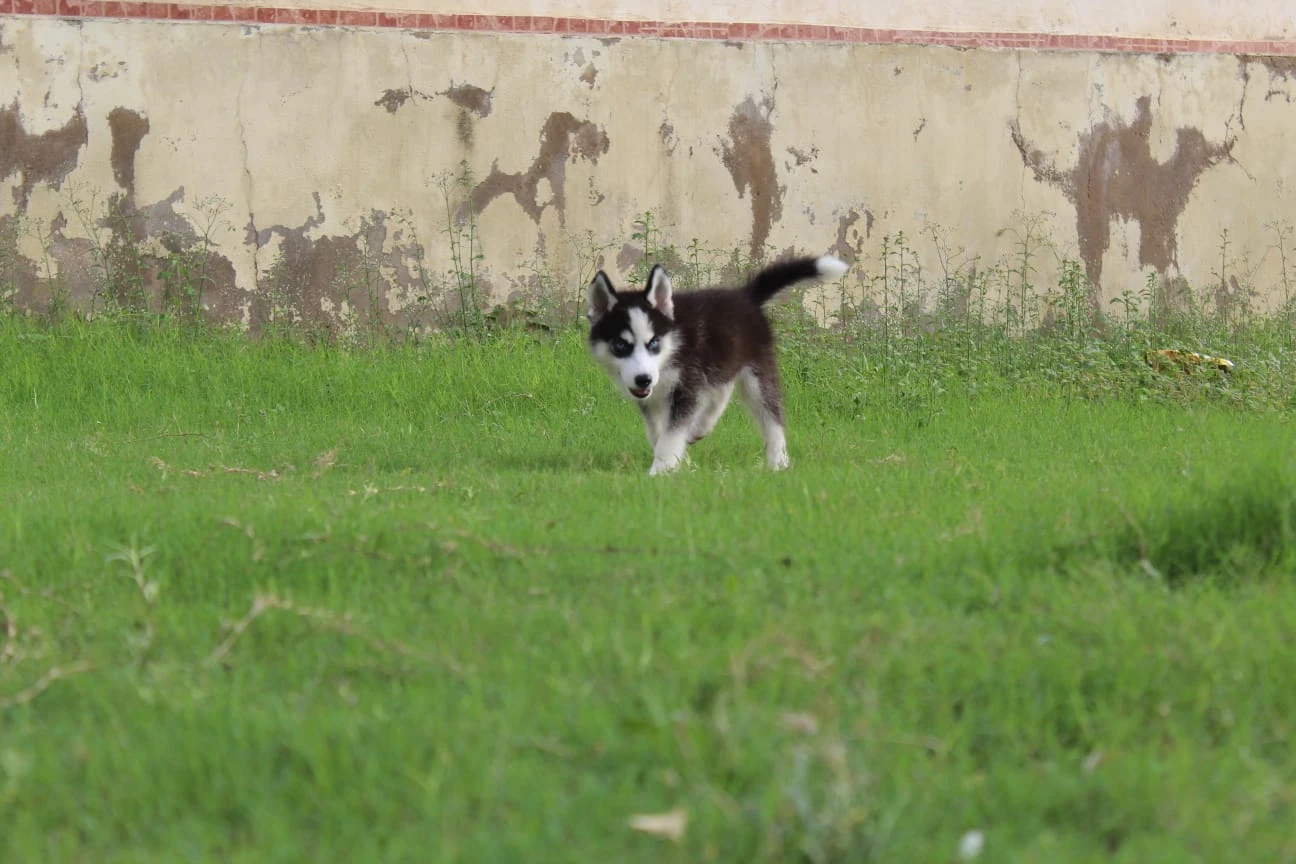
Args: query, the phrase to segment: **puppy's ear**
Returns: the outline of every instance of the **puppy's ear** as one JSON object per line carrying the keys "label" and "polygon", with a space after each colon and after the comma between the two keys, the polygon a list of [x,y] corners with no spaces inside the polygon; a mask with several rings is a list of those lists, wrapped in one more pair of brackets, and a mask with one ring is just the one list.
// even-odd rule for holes
{"label": "puppy's ear", "polygon": [[588,301],[587,318],[591,324],[603,317],[614,307],[617,301],[616,293],[607,275],[601,269],[596,275],[588,287],[587,296]]}
{"label": "puppy's ear", "polygon": [[660,312],[669,318],[673,318],[673,299],[671,282],[665,270],[661,265],[657,263],[649,274],[647,293],[649,303]]}

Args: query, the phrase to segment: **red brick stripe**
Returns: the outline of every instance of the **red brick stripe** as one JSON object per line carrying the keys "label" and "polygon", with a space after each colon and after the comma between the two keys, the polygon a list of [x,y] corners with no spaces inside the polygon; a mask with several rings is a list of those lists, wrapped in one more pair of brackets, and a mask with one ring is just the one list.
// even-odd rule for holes
{"label": "red brick stripe", "polygon": [[1129,53],[1173,54],[1190,53],[1296,56],[1296,40],[1244,40],[1176,39],[1099,35],[861,28],[827,25],[681,21],[675,22],[502,15],[417,13],[144,2],[121,0],[0,0],[0,14],[186,21],[204,21],[508,33],[560,34],[738,41],[803,41],[867,44],[925,45],[957,47]]}

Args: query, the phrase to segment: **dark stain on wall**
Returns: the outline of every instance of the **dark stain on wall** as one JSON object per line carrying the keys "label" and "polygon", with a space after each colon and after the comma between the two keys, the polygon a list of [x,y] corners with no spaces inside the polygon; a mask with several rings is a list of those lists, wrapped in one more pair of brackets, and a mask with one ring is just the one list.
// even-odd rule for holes
{"label": "dark stain on wall", "polygon": [[[68,218],[59,212],[41,241],[58,274],[52,278],[41,278],[36,263],[16,254],[16,231],[20,218],[0,216],[0,248],[14,249],[15,254],[4,257],[2,277],[16,288],[14,300],[18,307],[38,312],[51,309],[56,300],[82,309],[101,309],[110,302],[157,310],[166,308],[219,321],[238,321],[242,312],[233,263],[211,249],[191,223],[175,209],[184,199],[183,187],[163,200],[141,208],[136,205],[136,161],[139,147],[151,129],[147,118],[133,109],[113,108],[106,118],[111,142],[110,165],[120,190],[109,196],[101,209],[79,215],[107,233],[98,239],[67,236]],[[0,111],[0,178],[20,173],[22,180],[13,192],[20,214],[25,210],[31,190],[38,181],[58,186],[75,167],[88,138],[88,122],[80,111],[62,128],[34,136],[25,132],[16,105]]]}
{"label": "dark stain on wall", "polygon": [[118,77],[128,69],[127,64],[123,61],[102,61],[93,65],[88,72],[87,75],[92,81],[97,82]]}
{"label": "dark stain on wall", "polygon": [[16,99],[13,104],[0,110],[0,179],[6,179],[16,174],[20,175],[20,183],[13,190],[13,199],[19,210],[25,209],[32,189],[36,183],[47,183],[57,188],[78,163],[80,153],[88,141],[88,128],[85,116],[80,107],[69,121],[61,127],[36,135],[26,133]]}
{"label": "dark stain on wall", "polygon": [[374,104],[385,109],[388,113],[395,114],[399,109],[412,100],[430,101],[437,96],[444,96],[459,108],[471,112],[481,118],[488,116],[492,110],[493,90],[489,91],[471,84],[452,85],[448,89],[431,94],[420,91],[410,86],[384,90]]}
{"label": "dark stain on wall", "polygon": [[[142,113],[118,106],[110,111],[107,118],[112,144],[109,158],[114,177],[122,191],[109,196],[106,214],[98,224],[109,232],[108,240],[89,251],[83,246],[91,241],[62,237],[62,226],[56,225],[55,254],[60,258],[60,273],[73,273],[72,278],[84,283],[86,269],[95,270],[92,279],[97,297],[128,305],[142,305],[154,310],[169,310],[194,319],[203,318],[223,323],[240,320],[245,293],[237,287],[233,262],[216,252],[176,206],[186,200],[183,186],[161,200],[145,206],[137,205],[137,159],[141,143],[150,131],[150,122]],[[85,293],[87,285],[79,284],[73,293]]]}
{"label": "dark stain on wall", "polygon": [[1091,285],[1096,293],[1101,283],[1102,257],[1110,244],[1111,220],[1118,217],[1140,223],[1139,263],[1164,275],[1177,261],[1176,225],[1198,180],[1207,169],[1230,158],[1233,138],[1217,144],[1208,142],[1200,130],[1188,127],[1177,129],[1175,154],[1166,163],[1157,162],[1150,150],[1152,123],[1149,96],[1138,99],[1135,119],[1128,124],[1112,120],[1097,125],[1079,137],[1080,153],[1076,166],[1063,170],[1051,164],[1045,154],[1029,145],[1015,121],[1011,135],[1026,167],[1030,168],[1037,180],[1059,188],[1075,206],[1080,252]]}
{"label": "dark stain on wall", "polygon": [[493,89],[489,91],[471,84],[453,85],[445,91],[440,91],[438,95],[446,96],[453,104],[482,118],[489,116],[492,111]]}
{"label": "dark stain on wall", "polygon": [[155,238],[169,251],[175,253],[190,248],[201,240],[196,229],[185,217],[176,211],[175,206],[185,200],[185,187],[179,187],[166,198],[153,204],[138,208],[137,212],[144,236]]}
{"label": "dark stain on wall", "polygon": [[678,139],[675,135],[675,130],[672,124],[664,119],[659,128],[658,133],[667,156],[673,155],[679,143]]}
{"label": "dark stain on wall", "polygon": [[1296,98],[1291,91],[1291,85],[1296,82],[1296,57],[1249,55],[1241,55],[1239,59],[1241,66],[1241,76],[1245,82],[1250,76],[1249,67],[1253,64],[1259,65],[1268,71],[1268,86],[1264,97],[1267,102],[1279,97],[1289,104]]}
{"label": "dark stain on wall", "polygon": [[198,249],[191,252],[191,256],[194,278],[201,281],[203,288],[201,315],[205,318],[220,323],[242,323],[243,303],[248,293],[237,287],[234,265],[228,258],[208,249]]}
{"label": "dark stain on wall", "polygon": [[108,120],[112,143],[110,159],[115,181],[133,198],[134,193],[135,160],[138,149],[144,137],[148,134],[150,126],[147,118],[135,111],[119,107],[109,112]]}
{"label": "dark stain on wall", "polygon": [[819,170],[811,164],[816,161],[820,154],[817,146],[812,146],[809,150],[793,147],[787,148],[788,154],[792,156],[794,160],[794,164],[785,163],[785,168],[789,170],[793,167],[801,167],[809,164],[811,172],[817,174]]}
{"label": "dark stain on wall", "polygon": [[[284,317],[315,332],[334,337],[346,322],[362,326],[381,324],[403,327],[413,322],[417,308],[394,312],[386,294],[394,287],[412,294],[435,289],[425,285],[410,262],[422,260],[424,250],[402,225],[385,212],[373,210],[354,234],[307,236],[324,221],[322,209],[296,228],[279,225],[249,232],[249,241],[264,247],[276,235],[281,238],[279,253],[258,293],[251,297],[250,325],[255,332]],[[349,310],[346,321],[341,311],[344,303]]]}
{"label": "dark stain on wall", "polygon": [[131,209],[131,221],[138,236],[159,243],[166,254],[149,253],[145,258],[146,271],[152,275],[153,292],[159,304],[219,323],[240,323],[248,293],[237,286],[233,262],[213,249],[210,243],[188,219],[176,210],[176,205],[185,201],[185,187],[179,187],[166,198],[152,204]]}
{"label": "dark stain on wall", "polygon": [[389,114],[395,114],[399,109],[412,100],[430,101],[437,96],[444,96],[459,109],[456,125],[457,136],[465,147],[471,147],[473,140],[473,115],[483,119],[492,112],[493,90],[489,91],[471,84],[453,85],[449,88],[434,94],[428,94],[410,87],[386,89],[373,104],[385,109]]}
{"label": "dark stain on wall", "polygon": [[[325,309],[326,302],[336,307],[349,298],[348,284],[349,276],[362,270],[363,256],[358,237],[332,236],[308,238],[303,230],[291,230],[284,233],[280,250],[280,257],[271,270],[269,290],[254,299],[252,321],[254,329],[267,323],[276,312],[289,311],[297,321],[312,329],[335,327],[335,314]],[[273,310],[272,304],[282,305],[282,310]]]}
{"label": "dark stain on wall", "polygon": [[96,249],[96,244],[89,239],[77,237],[67,237],[64,232],[68,223],[61,212],[52,221],[46,243],[49,255],[55,261],[58,277],[44,286],[44,302],[50,301],[55,290],[59,291],[71,305],[84,308],[96,302],[105,288],[103,269],[98,262],[100,253]]}
{"label": "dark stain on wall", "polygon": [[[25,309],[35,308],[39,304],[48,304],[48,291],[40,292],[43,286],[35,262],[17,253],[20,237],[21,219],[10,215],[0,215],[0,303],[11,302],[18,308]],[[13,292],[6,296],[6,291]]]}
{"label": "dark stain on wall", "polygon": [[1257,63],[1268,69],[1272,76],[1290,80],[1296,80],[1296,57],[1286,56],[1243,55],[1239,58],[1245,63]]}
{"label": "dark stain on wall", "polygon": [[637,264],[644,259],[644,250],[629,243],[623,245],[616,258],[616,265],[619,270],[624,273],[628,272]]}
{"label": "dark stain on wall", "polygon": [[123,191],[109,195],[106,215],[99,220],[99,227],[109,230],[109,238],[96,249],[103,275],[102,292],[112,301],[122,304],[150,304],[173,299],[185,291],[177,280],[163,278],[165,259],[154,254],[147,244],[146,222],[135,206],[136,158],[140,144],[149,130],[148,121],[137,112],[119,107],[109,111],[108,120],[112,144],[110,160],[114,178]]}
{"label": "dark stain on wall", "polygon": [[474,85],[455,85],[437,95],[446,96],[458,109],[456,128],[457,136],[463,147],[471,147],[474,139],[474,124],[473,115],[480,119],[489,116],[492,110],[493,91],[487,91]]}
{"label": "dark stain on wall", "polygon": [[290,228],[280,225],[276,225],[263,229],[258,229],[255,224],[255,215],[250,219],[245,240],[245,244],[254,245],[260,248],[268,244],[274,235],[286,236],[291,233],[304,233],[319,227],[324,224],[326,218],[323,210],[321,196],[316,192],[312,195],[316,210],[315,215],[308,217],[301,226]]}
{"label": "dark stain on wall", "polygon": [[[539,153],[525,173],[505,173],[500,171],[497,162],[488,177],[474,187],[467,205],[473,213],[480,213],[494,200],[503,195],[511,195],[531,219],[538,224],[545,209],[551,205],[557,210],[560,224],[565,224],[565,180],[567,163],[574,158],[583,158],[595,163],[608,151],[610,143],[606,133],[592,122],[580,120],[566,111],[550,114],[541,131]],[[540,180],[547,180],[552,196],[549,201],[541,202],[537,199]]]}
{"label": "dark stain on wall", "polygon": [[[863,256],[863,245],[871,235],[874,217],[870,209],[861,213],[853,209],[839,217],[836,239],[829,252],[847,263],[852,265]],[[860,219],[864,220],[863,231],[859,226]]]}
{"label": "dark stain on wall", "polygon": [[781,218],[783,189],[778,184],[776,168],[771,148],[772,124],[770,118],[773,108],[768,98],[759,105],[750,97],[734,109],[729,124],[729,141],[721,141],[720,156],[740,196],[746,194],[751,204],[753,222],[750,243],[750,253],[753,259],[762,257],[773,223]]}
{"label": "dark stain on wall", "polygon": [[384,108],[388,113],[393,114],[415,95],[413,88],[387,89],[373,104]]}

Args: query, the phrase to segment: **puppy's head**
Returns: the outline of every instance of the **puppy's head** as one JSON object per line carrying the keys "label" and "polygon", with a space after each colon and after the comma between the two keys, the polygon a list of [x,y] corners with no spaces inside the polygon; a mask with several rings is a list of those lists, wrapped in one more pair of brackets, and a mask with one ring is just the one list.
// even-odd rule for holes
{"label": "puppy's head", "polygon": [[661,380],[662,374],[677,346],[677,340],[671,283],[663,267],[656,265],[651,272],[646,289],[638,292],[617,292],[606,274],[600,270],[588,288],[588,318],[590,322],[590,346],[593,354],[628,396],[637,400],[648,400]]}

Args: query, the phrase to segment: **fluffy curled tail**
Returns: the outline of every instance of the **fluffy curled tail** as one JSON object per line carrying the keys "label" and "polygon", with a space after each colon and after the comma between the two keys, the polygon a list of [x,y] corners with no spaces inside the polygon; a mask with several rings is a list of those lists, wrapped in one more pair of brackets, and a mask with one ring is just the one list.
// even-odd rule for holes
{"label": "fluffy curled tail", "polygon": [[750,298],[758,305],[762,305],[781,290],[805,279],[816,278],[826,282],[839,278],[848,269],[845,263],[831,256],[823,256],[816,258],[808,257],[793,259],[774,264],[756,274],[748,283],[745,290]]}

